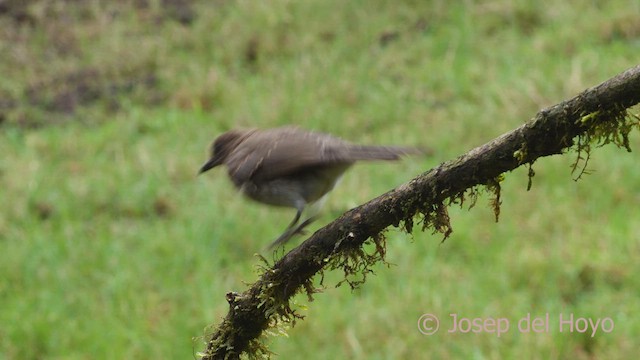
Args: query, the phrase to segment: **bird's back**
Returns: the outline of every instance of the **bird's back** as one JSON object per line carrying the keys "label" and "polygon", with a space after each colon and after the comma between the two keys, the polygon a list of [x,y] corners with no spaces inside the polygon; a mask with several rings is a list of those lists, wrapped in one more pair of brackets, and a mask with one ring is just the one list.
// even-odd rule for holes
{"label": "bird's back", "polygon": [[347,167],[356,161],[363,160],[397,160],[403,155],[417,152],[412,148],[361,145],[355,145],[328,134],[309,131],[294,127],[283,127],[271,129],[252,131],[238,147],[226,165],[231,165],[230,175],[234,174],[244,179],[251,179],[255,181],[265,181],[286,176],[317,167],[323,168],[334,166]]}

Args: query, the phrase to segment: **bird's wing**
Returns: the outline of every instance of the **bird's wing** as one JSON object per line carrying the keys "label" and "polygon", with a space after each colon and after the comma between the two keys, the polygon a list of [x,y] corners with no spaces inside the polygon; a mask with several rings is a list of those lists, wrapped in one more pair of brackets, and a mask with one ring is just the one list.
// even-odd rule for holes
{"label": "bird's wing", "polygon": [[235,149],[229,156],[229,158],[225,161],[228,168],[229,175],[236,185],[243,184],[251,179],[258,169],[260,169],[262,163],[262,159],[259,154],[250,147],[243,146]]}
{"label": "bird's wing", "polygon": [[[252,154],[245,154],[246,159],[245,164],[253,166],[250,177],[263,181],[289,175],[306,168],[318,166],[354,162],[349,159],[347,150],[349,143],[327,134],[306,131],[295,127],[281,128],[261,131],[254,134],[243,143],[243,147]],[[260,158],[254,155],[261,152]]]}

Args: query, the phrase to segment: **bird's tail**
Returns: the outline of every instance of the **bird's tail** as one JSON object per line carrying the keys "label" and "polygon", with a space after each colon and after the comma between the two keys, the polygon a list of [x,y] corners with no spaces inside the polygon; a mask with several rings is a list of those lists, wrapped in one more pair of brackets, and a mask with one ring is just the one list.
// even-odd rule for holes
{"label": "bird's tail", "polygon": [[386,146],[352,145],[348,151],[348,156],[354,160],[397,160],[404,156],[426,154],[429,152],[422,149],[410,147]]}

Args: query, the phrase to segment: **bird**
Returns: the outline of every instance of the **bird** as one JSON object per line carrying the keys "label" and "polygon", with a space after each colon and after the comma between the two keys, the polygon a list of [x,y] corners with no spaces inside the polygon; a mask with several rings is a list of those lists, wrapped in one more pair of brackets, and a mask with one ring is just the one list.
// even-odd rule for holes
{"label": "bird", "polygon": [[423,153],[421,149],[409,147],[393,146],[356,145],[326,133],[311,131],[294,126],[287,126],[278,128],[258,129],[232,129],[218,136],[210,146],[210,158],[201,166],[198,175],[221,165],[226,166],[229,178],[236,188],[245,196],[257,202],[274,206],[296,208],[296,214],[283,233],[267,248],[272,249],[283,245],[316,219],[317,215],[310,216],[305,220],[300,222],[304,210],[311,204],[321,203],[326,194],[332,190],[345,171],[358,161],[377,160],[395,161],[406,155]]}

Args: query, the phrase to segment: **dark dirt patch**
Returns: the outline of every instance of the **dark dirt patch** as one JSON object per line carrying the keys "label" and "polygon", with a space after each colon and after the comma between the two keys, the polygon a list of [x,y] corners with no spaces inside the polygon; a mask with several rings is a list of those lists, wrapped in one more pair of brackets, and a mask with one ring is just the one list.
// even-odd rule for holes
{"label": "dark dirt patch", "polygon": [[165,97],[157,88],[157,77],[153,68],[142,67],[119,74],[111,71],[94,68],[83,68],[61,76],[56,76],[38,81],[26,87],[21,98],[17,99],[4,98],[0,103],[0,120],[12,119],[14,124],[24,128],[38,128],[49,124],[62,122],[66,119],[72,119],[80,108],[90,106],[94,104],[102,104],[106,110],[113,112],[119,110],[123,99],[133,97],[139,103],[151,105],[159,102]]}
{"label": "dark dirt patch", "polygon": [[[5,30],[0,33],[0,51],[8,55],[0,58],[0,70],[6,77],[0,87],[0,125],[11,125],[23,128],[33,128],[73,121],[99,121],[121,109],[124,102],[146,105],[155,105],[168,98],[166,83],[163,87],[157,68],[165,68],[157,54],[158,44],[157,34],[170,19],[188,27],[199,15],[194,9],[197,0],[115,0],[111,2],[99,2],[76,0],[0,0],[0,26]],[[124,27],[129,30],[123,34],[112,30]],[[100,111],[92,111],[96,107],[100,107]]]}

